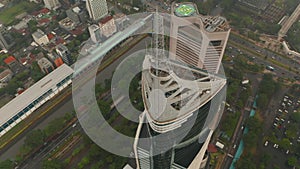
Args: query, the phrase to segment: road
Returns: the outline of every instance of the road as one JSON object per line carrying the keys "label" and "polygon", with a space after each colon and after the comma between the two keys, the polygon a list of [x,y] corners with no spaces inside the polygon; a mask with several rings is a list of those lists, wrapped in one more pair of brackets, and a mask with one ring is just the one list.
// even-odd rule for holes
{"label": "road", "polygon": [[[268,60],[274,60],[281,63],[282,64],[300,71],[300,63],[290,58],[286,57],[284,57],[278,54],[266,49],[256,45],[250,42],[235,35],[230,35],[229,43],[230,45],[230,42],[233,42],[238,44],[241,45],[254,53],[258,54],[257,55],[261,55],[268,58],[266,59]],[[271,63],[269,64],[275,66],[275,64]],[[256,57],[258,58],[258,56],[253,56]]]}
{"label": "road", "polygon": [[[71,96],[68,96],[63,102],[59,104],[53,109],[48,113],[49,115],[41,120],[39,123],[34,126],[31,127],[27,132],[31,130],[40,129],[44,129],[50,121],[56,118],[61,117],[65,114],[74,110],[73,101]],[[103,83],[105,79],[110,79],[112,73],[115,69],[122,61],[123,59],[127,57],[132,53],[138,50],[145,49],[145,42],[149,43],[150,39],[151,38],[145,38],[136,45],[134,47],[124,54],[119,58],[98,74],[96,79],[96,83]],[[26,133],[23,133],[19,139],[13,142],[14,143],[2,153],[0,155],[0,160],[10,159],[14,159],[18,153],[21,147],[24,143]]]}

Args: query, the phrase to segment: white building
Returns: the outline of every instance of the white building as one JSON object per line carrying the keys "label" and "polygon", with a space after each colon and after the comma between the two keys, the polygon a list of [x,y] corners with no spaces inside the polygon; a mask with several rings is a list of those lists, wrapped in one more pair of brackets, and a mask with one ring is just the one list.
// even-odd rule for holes
{"label": "white building", "polygon": [[45,7],[51,10],[55,10],[61,6],[61,3],[60,5],[59,0],[44,0]]}
{"label": "white building", "polygon": [[39,45],[45,45],[49,43],[49,40],[47,36],[42,30],[38,29],[37,31],[32,34],[32,36],[35,42]]}
{"label": "white building", "polygon": [[108,14],[108,9],[107,5],[106,0],[86,0],[86,7],[88,11],[89,15],[92,20],[96,21],[100,19],[106,15]]}
{"label": "white building", "polygon": [[107,38],[113,35],[117,30],[117,28],[115,24],[114,18],[112,16],[108,16],[106,17],[99,21],[101,22],[99,24],[101,35]]}
{"label": "white building", "polygon": [[73,69],[68,66],[63,64],[52,72],[46,76],[29,88],[5,105],[0,109],[0,137],[2,136],[16,125],[27,117],[33,112],[45,103],[56,95],[71,83],[71,78],[73,73]]}
{"label": "white building", "polygon": [[100,42],[101,38],[101,35],[99,26],[95,24],[92,25],[88,27],[90,35],[91,40],[95,43]]}
{"label": "white building", "polygon": [[[185,63],[195,66],[199,68],[204,69],[212,73],[217,73],[219,69],[220,65],[230,33],[230,29],[228,23],[225,18],[218,16],[204,16],[198,13],[197,6],[189,2],[184,4],[177,4],[177,6],[173,5],[171,13],[172,13],[171,30],[170,34],[172,38],[170,42],[170,52],[174,54],[169,57],[180,60]],[[190,12],[184,13],[180,12],[185,8],[189,9]],[[189,25],[193,24],[193,26]]]}
{"label": "white building", "polygon": [[53,65],[49,60],[44,57],[40,59],[37,61],[37,62],[39,66],[43,73],[47,74],[53,71],[54,70],[54,66]]}
{"label": "white building", "polygon": [[11,79],[13,75],[13,72],[9,69],[7,69],[3,71],[0,73],[0,88],[2,88],[6,86],[7,84]]}

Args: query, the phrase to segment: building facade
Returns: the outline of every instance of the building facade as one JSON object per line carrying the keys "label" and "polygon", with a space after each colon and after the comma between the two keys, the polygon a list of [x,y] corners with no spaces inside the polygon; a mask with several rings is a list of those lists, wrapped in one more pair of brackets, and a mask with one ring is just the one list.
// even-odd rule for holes
{"label": "building facade", "polygon": [[112,16],[108,16],[100,20],[99,26],[101,34],[103,37],[107,38],[113,35],[117,30],[117,25],[116,27],[114,19]]}
{"label": "building facade", "polygon": [[44,45],[48,44],[49,42],[49,40],[47,36],[42,30],[38,29],[37,31],[32,34],[32,36],[34,40],[37,44],[41,46]]}
{"label": "building facade", "polygon": [[[210,47],[209,44],[220,39],[218,32],[214,36],[212,32],[217,28],[207,26],[201,27],[202,18],[198,16],[197,9],[192,3],[183,3],[177,4],[173,3],[172,8],[173,15],[171,21],[171,36],[179,38],[174,39],[170,38],[170,52],[164,52],[164,47],[163,26],[164,19],[157,14],[154,14],[154,50],[147,52],[143,63],[142,80],[142,94],[145,110],[140,116],[134,144],[134,152],[136,159],[136,168],[141,169],[203,169],[208,165],[209,157],[207,150],[211,137],[218,124],[223,112],[222,108],[224,105],[222,92],[226,83],[226,79],[217,73],[219,69],[223,55],[222,51],[226,44],[227,39],[222,40],[212,47],[219,46],[214,50],[218,54],[212,55],[217,59],[213,60],[208,56]],[[200,38],[200,42],[193,40],[198,33],[192,32],[194,31],[200,31],[200,37],[204,31],[211,33],[210,38],[207,42]],[[189,17],[194,15],[194,20],[198,20],[199,26],[194,30],[195,22],[188,22]],[[176,18],[175,8],[183,8],[179,10],[181,11],[184,18]],[[206,48],[201,48],[198,52],[196,45],[199,47],[203,45],[206,42]],[[189,24],[183,24],[186,20]]]}
{"label": "building facade", "polygon": [[108,14],[108,9],[106,0],[86,0],[86,7],[88,12],[91,19],[95,21],[99,20],[104,17],[104,16]]}
{"label": "building facade", "polygon": [[72,64],[71,54],[67,47],[65,45],[61,44],[60,44],[56,46],[56,50],[57,54],[61,57],[65,64],[70,65]]}
{"label": "building facade", "polygon": [[37,82],[29,88],[2,107],[0,109],[0,113],[1,117],[0,122],[0,137],[2,136],[37,109],[49,100],[55,96],[72,82],[71,77],[72,79],[73,69],[68,66],[64,64]]}
{"label": "building facade", "polygon": [[53,65],[49,60],[44,57],[40,59],[37,61],[37,62],[39,66],[43,73],[47,74],[53,71],[54,70],[54,66]]}
{"label": "building facade", "polygon": [[[170,46],[171,58],[175,59],[180,60],[186,63],[206,70],[212,73],[216,73],[218,72],[222,57],[224,54],[225,49],[229,36],[230,30],[227,22],[225,18],[218,16],[204,16],[199,14],[196,5],[192,3],[179,4],[174,3],[171,10],[172,16],[170,36],[171,36]],[[188,12],[182,12],[184,11],[190,11]]]}
{"label": "building facade", "polygon": [[15,43],[12,36],[10,35],[4,27],[1,27],[0,30],[0,46],[2,49],[6,49],[7,50],[11,48]]}
{"label": "building facade", "polygon": [[99,26],[95,24],[92,25],[88,27],[91,40],[95,43],[97,43],[101,41],[101,35]]}
{"label": "building facade", "polygon": [[55,10],[61,6],[60,2],[58,1],[60,0],[44,0],[45,7],[51,10]]}

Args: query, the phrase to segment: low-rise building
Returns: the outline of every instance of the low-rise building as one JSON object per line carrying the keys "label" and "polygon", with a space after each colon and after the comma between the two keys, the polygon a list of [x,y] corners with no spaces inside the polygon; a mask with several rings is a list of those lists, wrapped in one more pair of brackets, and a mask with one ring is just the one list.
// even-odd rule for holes
{"label": "low-rise building", "polygon": [[0,73],[0,88],[2,88],[6,86],[7,84],[11,79],[13,75],[13,72],[9,69],[7,69],[3,71]]}
{"label": "low-rise building", "polygon": [[101,35],[105,37],[106,38],[107,38],[113,35],[117,30],[117,28],[115,24],[114,18],[112,16],[108,16],[100,20],[99,26],[100,28]]}
{"label": "low-rise building", "polygon": [[42,30],[38,29],[37,31],[32,34],[32,36],[34,40],[37,44],[41,46],[44,45],[48,44],[49,42],[49,40],[47,36]]}
{"label": "low-rise building", "polygon": [[47,74],[53,71],[54,69],[54,67],[50,61],[44,57],[42,58],[37,61],[37,62],[39,66],[43,73]]}
{"label": "low-rise building", "polygon": [[129,20],[129,18],[123,13],[119,13],[117,14],[116,14],[113,16],[115,21],[115,25],[116,25],[118,31],[120,31],[124,30],[125,27]]}
{"label": "low-rise building", "polygon": [[101,35],[99,26],[95,24],[91,25],[88,27],[88,28],[90,35],[91,40],[95,43],[97,43],[101,41]]}
{"label": "low-rise building", "polygon": [[61,57],[65,64],[70,65],[72,64],[71,54],[67,47],[65,45],[61,44],[60,44],[56,46],[56,50],[57,54]]}
{"label": "low-rise building", "polygon": [[72,20],[69,18],[67,17],[62,20],[60,21],[59,22],[60,27],[68,31],[72,30],[76,28],[76,23]]}

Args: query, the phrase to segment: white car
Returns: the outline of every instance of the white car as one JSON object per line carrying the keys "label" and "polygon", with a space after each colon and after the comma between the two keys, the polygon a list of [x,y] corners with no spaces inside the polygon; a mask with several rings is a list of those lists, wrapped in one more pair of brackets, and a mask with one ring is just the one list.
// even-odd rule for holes
{"label": "white car", "polygon": [[268,145],[268,141],[267,140],[264,144],[264,146],[267,146]]}

